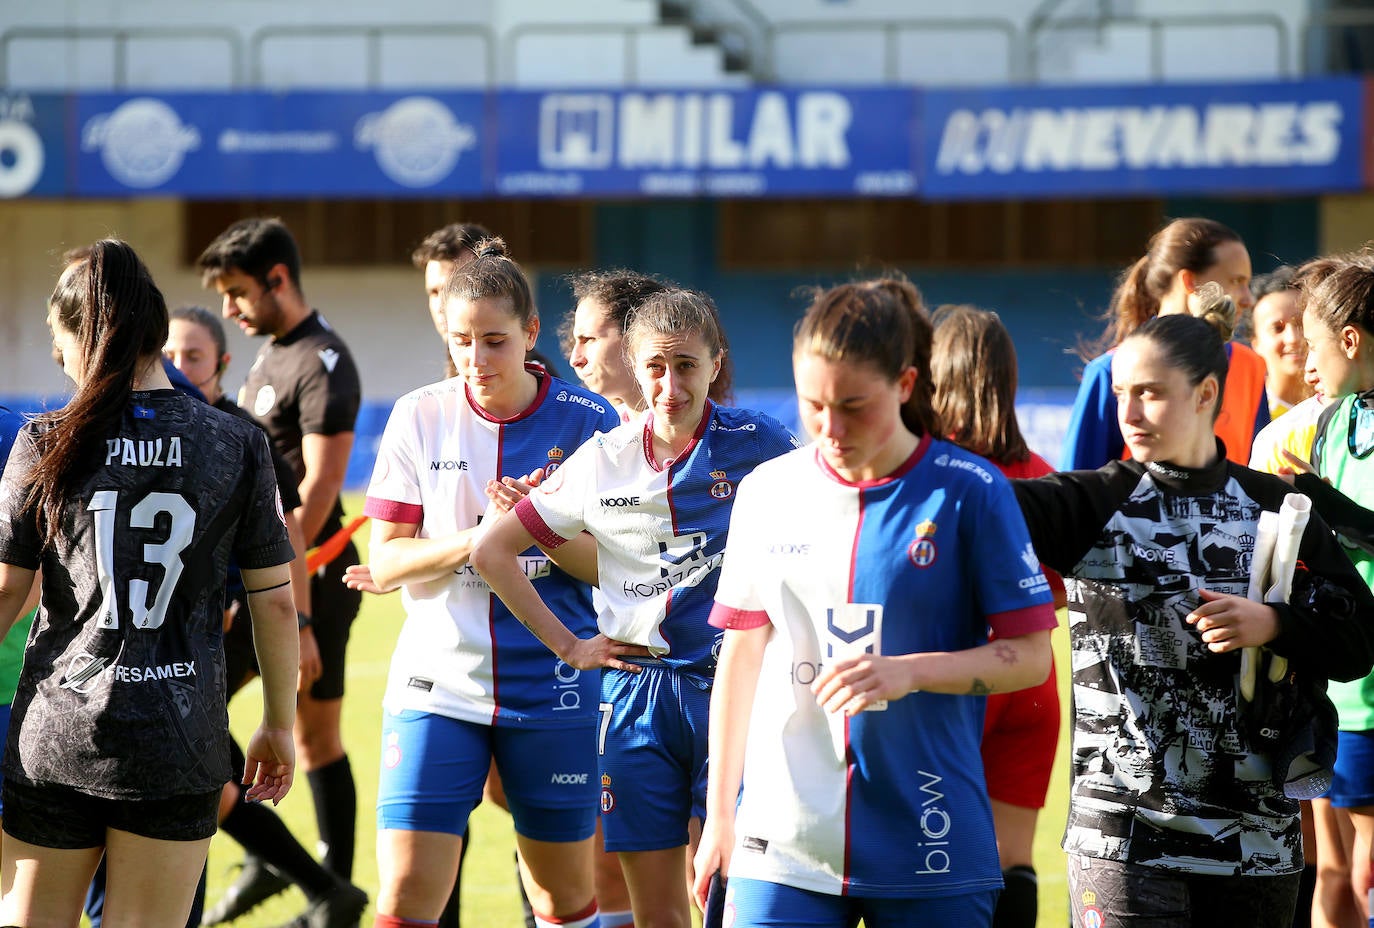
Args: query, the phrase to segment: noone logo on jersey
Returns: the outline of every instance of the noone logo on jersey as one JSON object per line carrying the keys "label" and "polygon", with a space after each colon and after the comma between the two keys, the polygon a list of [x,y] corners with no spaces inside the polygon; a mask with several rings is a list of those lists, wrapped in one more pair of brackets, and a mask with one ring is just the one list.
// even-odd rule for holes
{"label": "noone logo on jersey", "polygon": [[848,169],[851,157],[847,136],[853,118],[852,103],[839,93],[820,91],[802,92],[791,96],[770,90],[757,95],[728,93],[559,93],[543,96],[539,114],[539,160],[542,168],[556,170],[661,170],[684,169],[729,170],[775,168]]}
{"label": "noone logo on jersey", "polygon": [[1340,154],[1345,110],[1338,101],[1319,101],[1303,102],[1185,104],[1140,106],[1018,107],[953,110],[945,120],[934,168],[938,174],[1009,174],[1014,172],[1147,170],[1193,168],[1314,166],[1332,164]]}

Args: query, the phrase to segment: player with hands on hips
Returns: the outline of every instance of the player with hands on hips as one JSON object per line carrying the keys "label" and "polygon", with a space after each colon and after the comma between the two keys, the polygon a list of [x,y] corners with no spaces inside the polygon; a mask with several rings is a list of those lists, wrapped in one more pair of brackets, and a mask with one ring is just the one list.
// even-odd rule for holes
{"label": "player with hands on hips", "polygon": [[[721,562],[726,557],[728,521],[737,483],[760,463],[795,447],[783,425],[760,413],[718,406],[707,397],[726,360],[718,314],[709,297],[692,291],[670,290],[651,295],[632,311],[624,335],[625,353],[647,406],[646,413],[583,445],[479,542],[472,561],[513,613],[568,664],[581,667],[603,667],[599,740],[602,822],[606,849],[619,854],[638,928],[690,925],[689,855],[704,807],[707,710],[721,632],[706,623]],[[535,541],[553,550],[588,531],[596,541],[600,602],[596,636],[576,635],[532,588],[515,555]]]}

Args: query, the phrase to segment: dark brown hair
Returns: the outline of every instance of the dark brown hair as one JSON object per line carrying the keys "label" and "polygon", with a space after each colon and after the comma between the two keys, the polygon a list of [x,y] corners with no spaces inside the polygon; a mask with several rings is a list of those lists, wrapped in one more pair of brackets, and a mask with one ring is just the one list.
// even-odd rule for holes
{"label": "dark brown hair", "polygon": [[429,234],[412,253],[411,258],[415,267],[423,270],[429,261],[457,261],[465,251],[475,255],[478,243],[493,238],[492,233],[480,224],[472,223],[451,223]]}
{"label": "dark brown hair", "polygon": [[197,259],[197,266],[202,274],[202,283],[208,286],[227,271],[238,270],[250,276],[267,289],[272,289],[273,285],[268,278],[268,272],[279,263],[285,267],[293,287],[300,291],[300,274],[301,262],[298,246],[290,231],[279,218],[249,218],[234,223],[212,241]]}
{"label": "dark brown hair", "polygon": [[810,307],[794,329],[793,355],[809,353],[833,362],[870,365],[895,383],[907,367],[915,367],[918,375],[911,396],[900,411],[905,426],[917,435],[940,433],[932,404],[931,360],[932,326],[918,289],[904,278],[894,276],[839,285],[816,295]]}
{"label": "dark brown hair", "polygon": [[996,313],[967,305],[948,305],[939,307],[933,315],[934,332],[931,369],[934,391],[932,406],[945,435],[958,444],[997,463],[1010,464],[1027,460],[1031,454],[1017,422],[1014,405],[1018,378],[1017,358],[1012,338]]}
{"label": "dark brown hair", "polygon": [[703,292],[683,289],[668,289],[650,295],[630,312],[625,325],[624,348],[627,365],[639,339],[647,335],[678,335],[688,333],[699,334],[705,343],[710,357],[720,359],[720,369],[708,392],[708,398],[721,406],[732,402],[733,389],[732,366],[724,330],[717,307],[711,297]]}
{"label": "dark brown hair", "polygon": [[1173,220],[1150,238],[1146,254],[1127,269],[1120,279],[1107,313],[1109,324],[1099,340],[1084,348],[1081,353],[1085,361],[1120,343],[1144,322],[1158,315],[1162,298],[1168,291],[1176,274],[1184,269],[1199,274],[1217,264],[1216,247],[1227,242],[1243,242],[1238,233],[1221,223],[1210,219],[1193,217]]}
{"label": "dark brown hair", "polygon": [[1374,334],[1374,252],[1366,250],[1349,254],[1317,258],[1301,266],[1296,276],[1303,311],[1313,313],[1331,332],[1337,332],[1347,325],[1358,326]]}
{"label": "dark brown hair", "polygon": [[623,334],[631,312],[652,295],[678,288],[675,284],[652,276],[625,269],[585,271],[569,276],[568,281],[573,291],[574,307],[566,315],[559,329],[560,339],[566,352],[571,353],[576,304],[589,299],[600,305]]}
{"label": "dark brown hair", "polygon": [[538,316],[533,300],[528,279],[522,269],[510,256],[505,242],[498,237],[481,240],[474,250],[474,261],[453,269],[444,285],[443,298],[445,304],[452,300],[510,299],[512,313],[524,328],[528,328]]}
{"label": "dark brown hair", "polygon": [[1214,376],[1218,384],[1218,394],[1212,413],[1212,421],[1216,419],[1222,408],[1228,365],[1225,343],[1216,325],[1197,315],[1172,314],[1149,319],[1129,335],[1126,340],[1143,339],[1154,343],[1170,366],[1181,371],[1187,376],[1190,386],[1197,386],[1209,375]]}
{"label": "dark brown hair", "polygon": [[102,240],[87,248],[68,253],[76,258],[64,270],[50,298],[50,310],[57,324],[72,334],[81,353],[81,380],[71,401],[63,408],[39,416],[38,458],[29,479],[30,489],[26,504],[36,511],[45,539],[50,542],[60,527],[61,508],[70,488],[96,468],[107,438],[117,429],[132,394],[135,376],[149,361],[157,362],[168,337],[168,316],[165,301],[147,268],[128,244],[118,240]]}

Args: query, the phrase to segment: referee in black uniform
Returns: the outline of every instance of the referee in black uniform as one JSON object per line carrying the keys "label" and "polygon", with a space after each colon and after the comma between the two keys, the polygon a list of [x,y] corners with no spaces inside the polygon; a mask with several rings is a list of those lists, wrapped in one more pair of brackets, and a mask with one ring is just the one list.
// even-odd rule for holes
{"label": "referee in black uniform", "polygon": [[[275,447],[295,468],[302,503],[298,512],[304,535],[314,547],[341,529],[343,512],[339,499],[353,442],[361,394],[359,375],[348,347],[319,313],[308,305],[300,287],[300,255],[292,234],[279,219],[253,218],[232,224],[207,247],[197,261],[204,284],[222,294],[224,318],[237,322],[245,333],[269,337],[258,353],[239,397],[239,404],[253,414],[266,429]],[[346,880],[351,880],[357,803],[353,777],[341,737],[340,720],[345,674],[345,652],[351,625],[359,610],[361,595],[340,582],[345,569],[359,560],[351,542],[340,556],[311,579],[312,621],[323,668],[320,678],[300,697],[296,728],[298,758],[312,789],[320,838],[327,848],[323,863]]]}

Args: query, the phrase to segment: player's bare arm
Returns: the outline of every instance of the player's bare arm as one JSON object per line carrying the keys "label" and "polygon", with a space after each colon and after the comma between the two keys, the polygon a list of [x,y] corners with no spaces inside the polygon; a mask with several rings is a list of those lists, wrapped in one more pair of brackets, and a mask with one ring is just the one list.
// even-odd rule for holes
{"label": "player's bare arm", "polygon": [[253,635],[264,687],[264,704],[262,721],[246,748],[247,765],[243,781],[248,786],[249,800],[280,802],[291,786],[295,764],[292,730],[295,722],[296,690],[299,662],[297,618],[290,582],[290,566],[283,564],[271,568],[243,569],[242,575],[253,620]]}
{"label": "player's bare arm", "polygon": [[711,700],[708,779],[706,817],[694,862],[695,876],[693,893],[699,907],[705,912],[712,875],[719,871],[723,879],[728,878],[730,858],[734,845],[734,819],[744,767],[745,749],[756,689],[765,648],[771,632],[771,625],[746,630],[728,629],[724,635]]}
{"label": "player's bare arm", "polygon": [[875,702],[901,698],[911,692],[920,691],[960,695],[978,695],[1022,689],[1042,683],[1049,674],[1051,663],[1050,632],[1046,630],[1025,635],[1003,638],[968,650],[952,652],[929,652],[891,656],[864,654],[837,659],[826,666],[811,688],[818,701],[828,711],[854,715]]}
{"label": "player's bare arm", "polygon": [[369,554],[372,582],[381,592],[389,592],[408,584],[422,583],[447,577],[467,564],[477,538],[482,529],[478,526],[435,538],[419,538],[419,524],[391,522],[374,517],[371,522]]}
{"label": "player's bare arm", "polygon": [[0,638],[4,637],[20,616],[27,611],[37,572],[9,564],[0,563]]}
{"label": "player's bare arm", "polygon": [[[548,548],[540,543],[539,548],[564,572],[583,582],[593,586],[599,585],[597,547],[595,540],[589,533],[584,532],[556,548]],[[534,488],[542,482],[544,475],[543,468],[521,478],[504,477],[499,480],[489,481],[486,490],[488,496],[502,512],[508,512]]]}
{"label": "player's bare arm", "polygon": [[317,538],[342,490],[355,434],[351,431],[327,435],[313,433],[302,435],[301,450],[305,473],[299,485],[299,494],[303,504],[298,511],[304,536],[308,541]]}
{"label": "player's bare arm", "polygon": [[517,618],[558,657],[570,666],[584,671],[605,666],[637,673],[641,668],[621,658],[649,655],[647,648],[610,639],[600,634],[588,639],[578,639],[544,603],[518,563],[518,554],[534,544],[534,537],[517,518],[499,519],[481,538],[471,556],[472,564]]}

